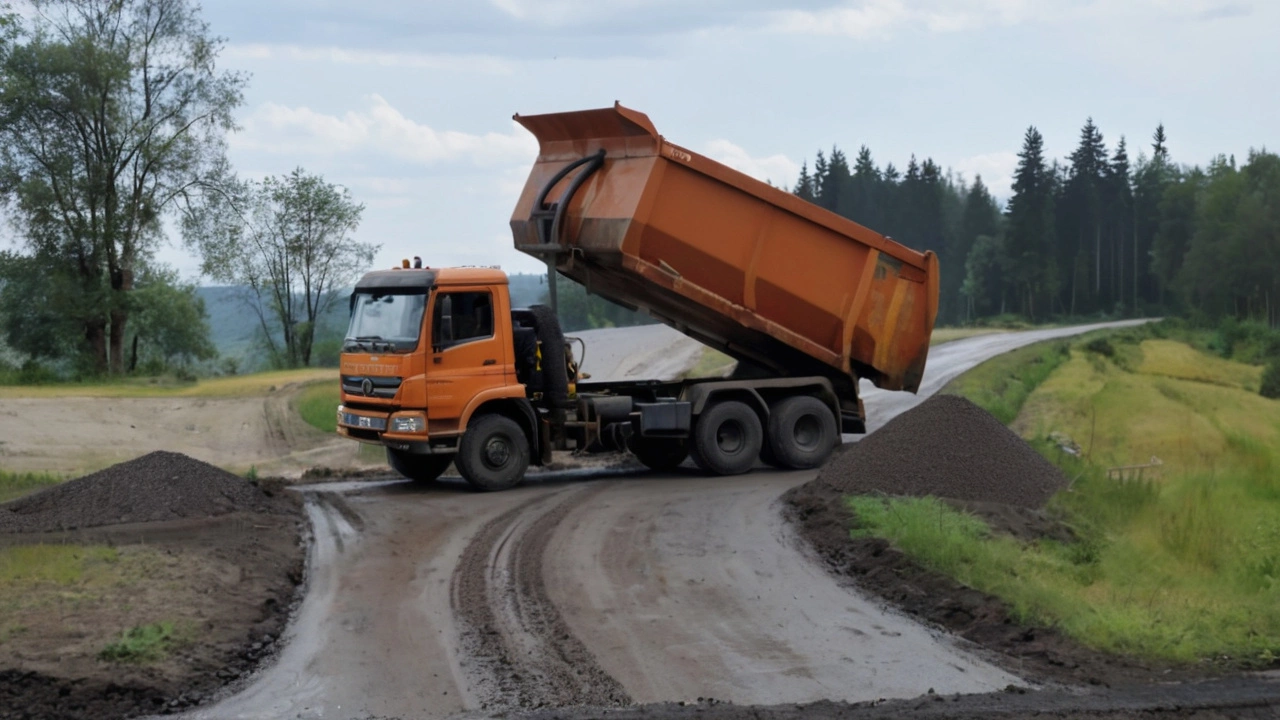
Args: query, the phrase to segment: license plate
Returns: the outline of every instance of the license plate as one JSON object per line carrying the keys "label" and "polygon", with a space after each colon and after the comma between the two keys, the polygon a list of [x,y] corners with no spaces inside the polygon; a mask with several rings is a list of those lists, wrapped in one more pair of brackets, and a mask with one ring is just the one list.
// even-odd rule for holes
{"label": "license plate", "polygon": [[387,421],[385,418],[371,417],[347,412],[342,413],[342,425],[350,427],[380,431],[385,431],[387,427]]}

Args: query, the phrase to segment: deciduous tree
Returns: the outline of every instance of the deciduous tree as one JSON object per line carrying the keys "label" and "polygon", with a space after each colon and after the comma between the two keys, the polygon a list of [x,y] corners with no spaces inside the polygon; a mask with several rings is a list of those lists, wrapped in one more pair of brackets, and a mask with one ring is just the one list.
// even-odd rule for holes
{"label": "deciduous tree", "polygon": [[29,0],[34,11],[0,57],[0,189],[32,257],[54,259],[73,276],[82,305],[77,308],[89,354],[98,371],[122,372],[133,304],[130,298],[145,261],[162,237],[161,220],[179,197],[204,183],[224,162],[226,132],[233,128],[232,112],[240,103],[245,77],[216,68],[220,45],[190,0]]}
{"label": "deciduous tree", "polygon": [[261,182],[227,180],[221,193],[209,193],[186,207],[183,223],[185,239],[202,254],[202,271],[215,280],[246,287],[248,304],[257,315],[269,351],[278,365],[309,365],[317,320],[338,300],[338,291],[353,284],[371,263],[378,246],[355,241],[352,236],[359,224],[363,210],[345,188],[325,182],[323,178],[298,169],[283,177],[270,177]]}

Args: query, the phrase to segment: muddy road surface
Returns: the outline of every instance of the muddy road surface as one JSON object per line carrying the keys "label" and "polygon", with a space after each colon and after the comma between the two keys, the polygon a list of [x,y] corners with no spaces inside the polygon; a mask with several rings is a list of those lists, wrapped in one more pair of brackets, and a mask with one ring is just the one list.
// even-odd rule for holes
{"label": "muddy road surface", "polygon": [[[712,697],[742,705],[879,699],[996,691],[1022,682],[955,640],[848,590],[826,572],[782,519],[780,495],[814,476],[814,471],[786,473],[761,469],[740,478],[706,478],[692,472],[594,475],[562,471],[531,478],[515,490],[493,494],[472,494],[456,479],[421,487],[403,483],[316,486],[307,496],[315,537],[309,557],[309,588],[277,661],[236,694],[191,715],[195,718],[252,718],[443,717],[464,713],[574,706],[604,707]],[[1081,328],[976,337],[939,346],[931,354],[924,393],[936,392],[947,380],[987,358],[1031,342],[1079,333]],[[866,405],[874,427],[914,404],[916,396],[868,391]]]}

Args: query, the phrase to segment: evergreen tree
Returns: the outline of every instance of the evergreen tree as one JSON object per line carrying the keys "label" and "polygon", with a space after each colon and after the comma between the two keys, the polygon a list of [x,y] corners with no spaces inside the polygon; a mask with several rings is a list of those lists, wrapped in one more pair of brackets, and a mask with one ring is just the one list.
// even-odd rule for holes
{"label": "evergreen tree", "polygon": [[1047,289],[1055,279],[1056,267],[1051,251],[1055,238],[1053,181],[1045,161],[1043,150],[1043,135],[1032,125],[1026,131],[1012,188],[1013,192],[1007,211],[1007,235],[1006,250],[1010,264],[1011,279],[1016,291],[1019,310],[1024,316],[1034,319],[1044,314]]}
{"label": "evergreen tree", "polygon": [[810,202],[814,201],[816,196],[814,190],[814,180],[808,173],[807,160],[802,163],[802,167],[795,187],[793,193],[802,199]]}
{"label": "evergreen tree", "polygon": [[[1125,250],[1131,246],[1134,233],[1133,196],[1126,142],[1122,135],[1106,172],[1106,229],[1110,247],[1108,258],[1111,269],[1108,278],[1110,284],[1109,299],[1116,304],[1124,304],[1126,296],[1125,291],[1127,259]],[[1136,270],[1137,257],[1135,253],[1132,259]]]}
{"label": "evergreen tree", "polygon": [[1070,157],[1068,176],[1058,203],[1059,261],[1072,269],[1069,285],[1068,311],[1070,315],[1099,308],[1101,302],[1104,252],[1102,246],[1108,160],[1102,133],[1089,117],[1081,131],[1078,146]]}
{"label": "evergreen tree", "polygon": [[1160,123],[1153,134],[1153,159],[1157,159],[1164,162],[1168,162],[1167,140],[1164,125]]}

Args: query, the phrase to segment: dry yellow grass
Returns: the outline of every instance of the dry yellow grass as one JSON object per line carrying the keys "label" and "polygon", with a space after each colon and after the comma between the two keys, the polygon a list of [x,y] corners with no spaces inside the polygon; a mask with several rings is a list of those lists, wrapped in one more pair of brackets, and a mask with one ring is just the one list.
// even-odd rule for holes
{"label": "dry yellow grass", "polygon": [[1153,339],[1142,342],[1143,361],[1138,369],[1141,373],[1239,388],[1251,392],[1257,392],[1264,368],[1231,361],[1200,352],[1185,344],[1170,340],[1159,340]]}
{"label": "dry yellow grass", "polygon": [[98,385],[79,384],[0,387],[0,398],[116,397],[234,397],[262,395],[274,387],[324,380],[336,381],[338,372],[335,368],[303,368],[200,380],[194,383],[171,385],[132,380]]}
{"label": "dry yellow grass", "polygon": [[1165,474],[1219,470],[1229,456],[1228,434],[1243,432],[1270,446],[1280,444],[1280,403],[1257,395],[1258,368],[1217,358],[1173,341],[1149,340],[1142,343],[1143,360],[1137,372],[1127,372],[1093,354],[1075,348],[1072,359],[1061,367],[1030,396],[1012,427],[1025,438],[1044,437],[1053,431],[1066,433],[1099,464],[1113,466],[1147,463],[1154,454],[1165,463]]}

